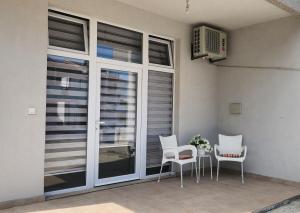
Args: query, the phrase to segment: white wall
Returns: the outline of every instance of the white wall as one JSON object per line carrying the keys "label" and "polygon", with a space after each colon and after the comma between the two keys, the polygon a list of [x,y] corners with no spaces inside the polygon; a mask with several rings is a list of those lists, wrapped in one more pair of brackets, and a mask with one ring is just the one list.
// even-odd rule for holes
{"label": "white wall", "polygon": [[[0,55],[1,72],[0,85],[1,108],[0,115],[0,129],[1,133],[0,154],[0,202],[4,201],[43,195],[44,151],[45,116],[46,94],[46,61],[47,39],[47,16],[48,0],[2,0],[0,4]],[[217,77],[217,70],[215,66],[209,65],[198,60],[191,62],[190,57],[190,26],[172,21],[162,17],[110,0],[71,0],[67,1],[55,0],[50,0],[48,5],[68,10],[113,23],[130,27],[155,34],[169,36],[175,38],[177,43],[176,82],[176,131],[182,144],[186,143],[194,134],[201,133],[213,140],[217,127],[217,107],[216,103],[217,91],[216,87]],[[36,107],[38,114],[34,116],[27,116],[27,108],[31,106]]]}
{"label": "white wall", "polygon": [[[1,101],[0,110],[0,201],[38,196],[43,194],[44,152],[45,109],[46,73],[47,23],[47,2],[38,0],[2,0],[0,3],[0,63],[1,67],[0,88],[0,97]],[[37,107],[37,115],[27,116],[27,107]]]}
{"label": "white wall", "polygon": [[[300,17],[291,17],[244,28],[231,32],[229,59],[222,64],[233,66],[263,67],[265,69],[257,68],[241,68],[219,67],[219,128],[220,132],[231,134],[244,134],[244,142],[248,147],[249,153],[246,163],[246,171],[263,175],[295,181],[300,181],[300,141],[299,137],[300,119],[300,59]],[[243,111],[240,116],[229,115],[228,105],[232,102],[241,102],[243,106]]]}

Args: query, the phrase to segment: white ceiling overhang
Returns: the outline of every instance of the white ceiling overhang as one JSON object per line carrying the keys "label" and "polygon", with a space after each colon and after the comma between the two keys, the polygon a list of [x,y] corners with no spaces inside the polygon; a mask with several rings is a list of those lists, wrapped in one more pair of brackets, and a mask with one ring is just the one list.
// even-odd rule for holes
{"label": "white ceiling overhang", "polygon": [[145,10],[149,12],[175,20],[179,22],[190,24],[206,23],[215,25],[230,30],[240,28],[246,26],[264,22],[292,15],[290,13],[264,0],[190,0],[190,9],[188,15],[185,11],[186,5],[186,0],[116,0],[118,1],[137,8]]}

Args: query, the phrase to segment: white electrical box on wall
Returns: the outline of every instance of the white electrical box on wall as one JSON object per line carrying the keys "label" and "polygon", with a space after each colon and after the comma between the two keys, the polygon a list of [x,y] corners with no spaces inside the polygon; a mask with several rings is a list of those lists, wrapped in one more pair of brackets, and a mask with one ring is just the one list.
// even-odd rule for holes
{"label": "white electrical box on wall", "polygon": [[210,62],[214,62],[226,59],[227,53],[227,35],[225,32],[206,26],[198,26],[200,27],[196,27],[193,29],[192,48],[192,59],[200,58],[204,58],[209,60]]}
{"label": "white electrical box on wall", "polygon": [[27,110],[27,114],[30,115],[36,115],[36,108],[34,107],[29,107]]}
{"label": "white electrical box on wall", "polygon": [[240,115],[242,112],[242,104],[240,103],[230,103],[229,106],[229,110],[230,114]]}

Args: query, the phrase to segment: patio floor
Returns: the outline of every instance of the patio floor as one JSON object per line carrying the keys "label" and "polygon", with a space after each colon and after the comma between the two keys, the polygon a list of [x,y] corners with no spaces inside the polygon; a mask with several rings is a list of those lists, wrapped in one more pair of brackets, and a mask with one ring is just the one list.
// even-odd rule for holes
{"label": "patio floor", "polygon": [[240,181],[240,177],[232,174],[221,174],[219,182],[210,180],[208,173],[207,176],[201,178],[200,184],[196,184],[193,179],[187,176],[184,179],[184,188],[180,189],[180,182],[179,178],[175,178],[163,179],[159,184],[154,181],[122,187],[85,194],[48,201],[25,206],[20,206],[5,210],[0,211],[2,213],[30,212],[65,213],[76,212],[80,213],[89,212],[114,212],[182,212],[228,212],[232,213],[237,212],[251,212],[282,200],[296,195],[300,193],[300,186],[296,185],[288,185],[252,177],[246,177],[244,186]]}

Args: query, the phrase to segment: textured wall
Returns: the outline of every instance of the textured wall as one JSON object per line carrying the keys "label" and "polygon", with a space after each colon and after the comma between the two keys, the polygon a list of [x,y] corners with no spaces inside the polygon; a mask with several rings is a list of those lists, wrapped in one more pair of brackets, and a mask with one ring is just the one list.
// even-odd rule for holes
{"label": "textured wall", "polygon": [[[231,34],[230,47],[230,59],[223,63],[227,65],[232,65],[256,67],[257,66],[261,68],[223,67],[219,67],[219,130],[224,133],[233,134],[244,134],[244,142],[248,147],[248,156],[245,164],[246,171],[263,175],[296,181],[300,181],[300,145],[299,138],[300,116],[299,106],[300,104],[300,63],[299,59],[300,55],[300,17],[290,17],[233,31]],[[243,106],[243,111],[241,115],[229,115],[228,105],[232,102],[241,102]]]}
{"label": "textured wall", "polygon": [[[28,197],[43,195],[44,152],[45,109],[46,73],[47,25],[47,9],[48,5],[47,1],[37,0],[2,0],[0,3],[0,62],[1,66],[0,89],[0,97],[1,101],[0,112],[0,133],[1,137],[0,142],[0,202],[3,201]],[[37,111],[37,115],[27,115],[27,107],[36,107]]]}

